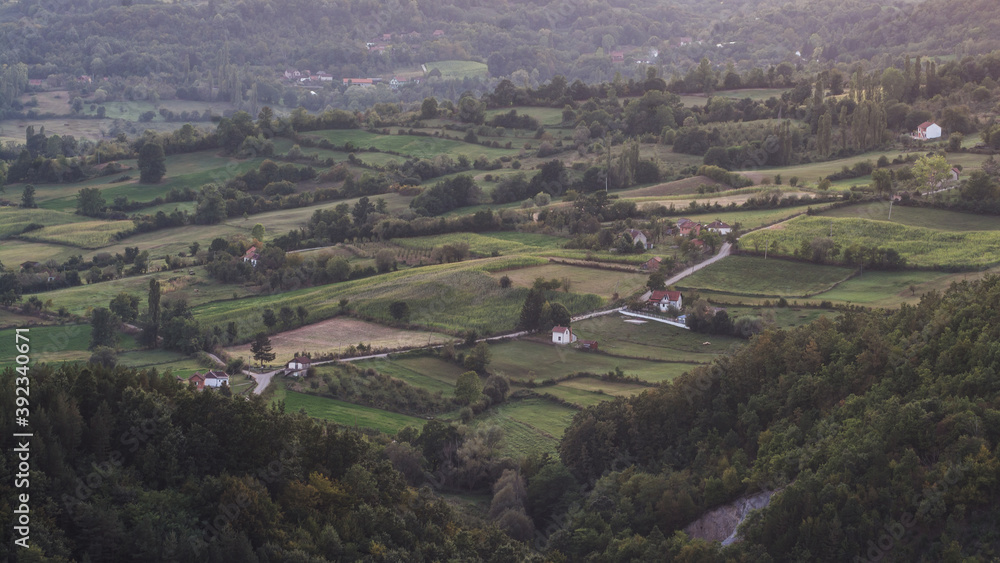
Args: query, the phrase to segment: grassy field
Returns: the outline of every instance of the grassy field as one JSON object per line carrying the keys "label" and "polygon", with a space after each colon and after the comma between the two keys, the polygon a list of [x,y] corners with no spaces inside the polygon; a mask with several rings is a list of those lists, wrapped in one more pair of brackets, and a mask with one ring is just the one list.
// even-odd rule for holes
{"label": "grassy field", "polygon": [[[708,336],[657,322],[635,323],[638,319],[612,314],[573,323],[573,331],[582,339],[597,340],[601,350],[609,354],[673,362],[691,362],[706,363],[744,342],[736,338],[716,335]],[[662,372],[671,376],[680,374],[692,367],[689,363],[660,363]],[[646,379],[650,381],[659,381],[662,379]]]}
{"label": "grassy field", "polygon": [[455,364],[432,356],[403,356],[387,359],[383,358],[354,362],[358,367],[374,369],[380,373],[399,379],[417,387],[423,388],[433,393],[438,391],[442,392],[445,397],[453,396],[456,379],[467,370]]}
{"label": "grassy field", "polygon": [[[501,289],[497,281],[480,269],[494,263],[503,263],[510,258],[498,258],[413,268],[365,279],[234,301],[211,303],[194,309],[195,316],[206,325],[225,325],[228,321],[242,322],[248,333],[261,330],[260,311],[263,307],[304,306],[310,311],[310,318],[315,321],[332,317],[339,312],[339,298],[349,298],[349,308],[370,319],[389,320],[388,308],[391,301],[404,300],[409,304],[411,324],[431,330],[448,332],[475,329],[481,334],[490,334],[514,329],[528,290],[520,288]],[[573,314],[595,309],[603,303],[599,296],[561,293],[554,293],[549,298],[566,305]]]}
{"label": "grassy field", "polygon": [[799,297],[816,294],[830,289],[833,285],[846,279],[855,272],[850,268],[784,261],[779,259],[764,260],[763,258],[743,256],[730,256],[694,273],[677,284],[678,289],[705,289],[740,295]]}
{"label": "grassy field", "polygon": [[83,253],[81,249],[62,245],[15,240],[4,240],[0,246],[0,261],[9,268],[27,261],[36,261],[44,263],[48,260],[55,260],[60,263],[72,256]]}
{"label": "grassy field", "polygon": [[0,207],[0,239],[21,233],[29,224],[39,224],[47,227],[87,221],[87,218],[77,215],[44,209],[24,209],[13,207]]}
{"label": "grassy field", "polygon": [[889,216],[889,202],[873,202],[858,205],[823,211],[817,215],[832,217],[870,219],[897,223],[908,226],[921,227],[945,231],[993,231],[1000,230],[1000,217],[956,212],[946,210],[893,205],[891,220]]}
{"label": "grassy field", "polygon": [[515,106],[516,107],[488,110],[484,118],[488,121],[498,114],[509,113],[510,110],[516,110],[519,115],[528,115],[538,120],[541,125],[550,128],[562,125],[562,108],[527,107]]}
{"label": "grassy field", "polygon": [[[132,169],[123,173],[133,178],[123,182],[113,182],[119,175],[98,177],[83,182],[68,184],[36,184],[36,199],[42,208],[71,212],[75,210],[77,193],[84,187],[96,187],[101,189],[102,195],[109,203],[116,197],[125,196],[134,201],[149,201],[159,197],[165,197],[171,189],[188,187],[196,190],[209,183],[223,184],[238,174],[259,166],[264,158],[240,160],[219,155],[218,151],[212,150],[166,156],[166,176],[158,184],[139,184],[135,160],[124,160],[119,163]],[[19,197],[24,185],[17,185],[10,188],[11,197]]]}
{"label": "grassy field", "polygon": [[758,228],[762,226],[772,224],[795,215],[804,213],[811,207],[815,210],[824,208],[832,204],[820,204],[820,205],[789,207],[774,209],[766,209],[746,211],[720,212],[689,215],[684,216],[691,220],[704,223],[708,223],[717,220],[733,225],[739,223],[742,229],[746,230]]}
{"label": "grassy field", "polygon": [[175,376],[188,378],[196,372],[204,372],[209,369],[214,369],[215,365],[210,367],[202,365],[195,359],[174,351],[162,350],[143,350],[123,353],[119,357],[119,364],[124,366],[147,369],[156,368],[161,374],[169,370]]}
{"label": "grassy field", "polygon": [[633,188],[614,192],[621,198],[655,197],[685,195],[697,195],[699,187],[705,185],[717,185],[717,182],[705,176],[695,176],[690,178],[638,188]]}
{"label": "grassy field", "polygon": [[[891,160],[901,155],[901,151],[897,150],[869,152],[861,155],[829,161],[812,163],[780,168],[766,168],[755,171],[746,171],[741,173],[757,182],[764,176],[772,177],[778,173],[786,183],[793,176],[797,176],[801,182],[813,186],[822,178],[834,173],[840,172],[844,166],[851,168],[857,163],[868,160],[875,162],[883,155]],[[948,154],[948,162],[953,165],[961,164],[969,172],[980,167],[987,156],[968,153]],[[839,181],[834,184],[835,189],[845,189],[852,185],[862,185],[870,183],[870,175],[867,180],[863,178],[856,178]]]}
{"label": "grassy field", "polygon": [[576,412],[572,408],[540,399],[535,398],[509,402],[489,411],[477,420],[477,425],[497,425],[505,432],[500,454],[518,458],[532,454],[555,453],[558,443]]}
{"label": "grassy field", "polygon": [[[442,343],[455,340],[450,336],[437,333],[397,329],[346,317],[337,317],[292,330],[271,335],[272,350],[277,354],[276,363],[283,364],[291,360],[297,352],[323,353],[330,352],[339,352],[352,345],[363,343],[379,348],[399,348]],[[226,348],[226,352],[232,355],[250,358],[250,344],[242,345]]]}
{"label": "grassy field", "polygon": [[138,276],[133,276],[105,282],[55,290],[45,294],[47,299],[51,299],[56,308],[65,306],[71,314],[85,315],[91,308],[102,306],[106,307],[111,300],[120,293],[124,292],[140,297],[144,307],[150,278],[160,281],[162,301],[184,299],[191,307],[219,300],[231,300],[234,294],[238,297],[247,297],[255,293],[248,288],[237,285],[221,283],[207,276],[204,267],[193,267],[194,275],[189,275],[188,270],[160,272]]}
{"label": "grassy field", "polygon": [[843,248],[855,244],[871,247],[893,248],[907,259],[907,264],[911,266],[937,268],[985,268],[1000,263],[1000,232],[992,231],[945,232],[927,228],[907,226],[895,223],[854,218],[814,217],[799,217],[772,228],[751,233],[741,238],[741,246],[746,249],[763,248],[770,243],[772,253],[776,255],[791,255],[803,242],[832,235],[833,240]]}
{"label": "grassy field", "polygon": [[118,238],[120,234],[130,232],[134,227],[134,223],[128,219],[119,221],[90,221],[50,226],[21,235],[23,239],[39,242],[46,242],[74,246],[85,249],[97,249],[108,245]]}
{"label": "grassy field", "polygon": [[441,154],[448,154],[455,158],[462,154],[471,159],[484,155],[490,158],[517,154],[518,150],[487,147],[450,139],[408,135],[382,135],[360,130],[329,130],[312,132],[310,135],[328,140],[339,148],[349,142],[360,149],[375,148],[386,151],[392,151],[418,158],[432,158]]}
{"label": "grassy field", "polygon": [[0,309],[0,329],[16,327],[22,327],[39,326],[55,324],[55,322],[41,319],[37,317],[16,313],[6,309]]}
{"label": "grassy field", "polygon": [[[890,272],[872,271],[866,272],[843,283],[831,290],[814,296],[812,300],[826,300],[838,303],[849,303],[876,306],[895,306],[905,301],[916,302],[921,294],[930,289],[943,289],[951,282],[962,278],[964,274],[944,274],[937,272],[907,270],[909,271]],[[910,286],[915,286],[915,291],[909,290]],[[948,278],[948,281],[943,283],[943,278]]]}
{"label": "grassy field", "polygon": [[495,273],[494,277],[498,279],[503,276],[508,276],[515,286],[531,287],[536,278],[563,280],[565,278],[571,281],[571,291],[583,293],[591,293],[610,299],[616,293],[622,296],[627,296],[644,289],[647,278],[646,274],[624,272],[558,264],[547,264],[540,266],[518,269]]}
{"label": "grassy field", "polygon": [[346,426],[370,428],[393,435],[403,428],[408,426],[420,429],[426,421],[424,419],[342,401],[284,389],[284,381],[278,378],[273,398],[274,403],[284,402],[286,412],[304,412],[311,417],[332,421]]}
{"label": "grassy field", "polygon": [[[788,89],[774,88],[751,88],[747,89],[727,90],[716,91],[712,95],[741,100],[749,97],[751,100],[763,102],[772,97],[780,99],[782,94]],[[708,96],[698,95],[681,95],[681,100],[684,105],[689,106],[697,105],[704,106],[708,100]]]}
{"label": "grassy field", "polygon": [[428,72],[434,69],[439,69],[443,78],[459,78],[485,76],[487,73],[487,64],[472,61],[452,60],[444,60],[446,61],[429,62],[424,65]]}
{"label": "grassy field", "polygon": [[650,382],[658,382],[680,373],[673,373],[674,364],[638,359],[612,356],[604,354],[586,352],[572,347],[556,345],[538,340],[520,340],[490,346],[492,353],[492,360],[489,366],[490,371],[503,374],[513,380],[527,381],[532,380],[541,381],[580,372],[602,374],[621,368],[626,375],[635,376]]}
{"label": "grassy field", "polygon": [[[92,329],[88,323],[77,325],[65,325],[32,327],[28,333],[31,363],[87,360],[92,355],[88,348]],[[10,346],[15,342],[15,329],[0,330],[0,342],[3,342],[3,356],[0,356],[0,370],[8,366],[15,365],[15,356]],[[119,350],[131,350],[137,347],[134,338],[126,334],[119,334]]]}
{"label": "grassy field", "polygon": [[510,232],[480,234],[472,233],[457,233],[399,239],[395,239],[391,242],[404,247],[425,250],[429,250],[447,244],[465,243],[469,245],[470,252],[483,256],[488,256],[494,253],[507,254],[560,248],[568,241],[564,238],[539,234]]}

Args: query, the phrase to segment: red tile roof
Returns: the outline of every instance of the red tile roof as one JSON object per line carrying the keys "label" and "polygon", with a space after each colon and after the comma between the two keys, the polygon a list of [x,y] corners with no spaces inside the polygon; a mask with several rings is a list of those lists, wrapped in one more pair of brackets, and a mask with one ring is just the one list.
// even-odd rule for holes
{"label": "red tile roof", "polygon": [[670,301],[678,301],[681,297],[681,292],[677,291],[668,291],[658,290],[652,292],[650,297],[650,301],[655,302],[659,302],[664,300],[664,298]]}
{"label": "red tile roof", "polygon": [[924,122],[918,126],[918,130],[923,130],[928,128],[929,126],[934,124],[934,122]]}
{"label": "red tile roof", "polygon": [[302,356],[298,356],[298,357],[293,358],[292,363],[305,364],[309,364],[311,363],[311,359],[307,357]]}
{"label": "red tile roof", "polygon": [[563,333],[571,329],[567,328],[569,327],[555,326],[552,328],[553,333],[559,332],[557,333]]}

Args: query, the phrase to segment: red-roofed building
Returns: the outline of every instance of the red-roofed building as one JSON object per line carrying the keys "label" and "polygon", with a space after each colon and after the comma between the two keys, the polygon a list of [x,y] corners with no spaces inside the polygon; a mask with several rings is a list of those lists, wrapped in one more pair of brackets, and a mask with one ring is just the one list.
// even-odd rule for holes
{"label": "red-roofed building", "polygon": [[577,337],[569,327],[555,326],[552,330],[552,342],[558,344],[569,344],[576,341]]}
{"label": "red-roofed building", "polygon": [[624,51],[612,51],[610,55],[612,63],[620,63],[624,62]]}
{"label": "red-roofed building", "polygon": [[367,78],[343,78],[343,84],[349,86],[354,85],[366,87],[370,87],[374,85],[373,79]]}
{"label": "red-roofed building", "polygon": [[644,249],[649,249],[653,248],[653,244],[648,241],[648,238],[645,233],[639,230],[635,229],[631,229],[625,232],[629,236],[632,241],[633,245],[640,243],[642,244]]}
{"label": "red-roofed building", "polygon": [[730,225],[718,220],[716,220],[706,226],[708,230],[718,233],[721,235],[725,235],[730,233],[732,229]]}
{"label": "red-roofed building", "polygon": [[246,252],[243,258],[243,262],[250,262],[254,268],[257,264],[258,260],[260,259],[260,255],[255,246],[251,246]]}
{"label": "red-roofed building", "polygon": [[693,232],[697,237],[700,234],[701,224],[685,218],[679,218],[676,223],[678,232],[681,236],[687,236]]}
{"label": "red-roofed building", "polygon": [[671,306],[681,310],[683,305],[681,292],[677,291],[662,291],[658,290],[651,293],[648,303],[652,306],[658,308],[660,312],[666,312]]}
{"label": "red-roofed building", "polygon": [[435,37],[442,37],[446,34],[443,30],[439,29],[435,30],[432,35]]}
{"label": "red-roofed building", "polygon": [[642,270],[651,271],[655,271],[659,269],[662,263],[662,259],[659,257],[653,257],[642,265],[641,268]]}
{"label": "red-roofed building", "polygon": [[590,340],[579,340],[579,348],[586,350],[597,350],[600,344],[596,341]]}
{"label": "red-roofed building", "polygon": [[219,388],[223,386],[228,386],[230,379],[229,375],[222,371],[215,370],[202,374],[197,372],[188,379],[178,377],[177,381],[186,382],[190,384],[194,384],[197,390],[202,390],[206,388]]}
{"label": "red-roofed building", "polygon": [[920,140],[926,140],[940,138],[942,133],[941,127],[935,123],[931,122],[924,122],[918,126],[916,133],[914,137]]}

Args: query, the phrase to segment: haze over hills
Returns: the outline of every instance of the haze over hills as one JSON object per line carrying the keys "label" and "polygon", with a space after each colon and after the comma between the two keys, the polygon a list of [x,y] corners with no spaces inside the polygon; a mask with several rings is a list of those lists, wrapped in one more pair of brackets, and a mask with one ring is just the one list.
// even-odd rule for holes
{"label": "haze over hills", "polygon": [[0,560],[53,562],[602,561],[764,562],[803,561],[995,561],[1000,549],[1000,14],[986,0],[868,2],[639,0],[635,2],[326,1],[172,2],[46,0],[5,3],[0,8],[0,423],[7,437],[0,457]]}

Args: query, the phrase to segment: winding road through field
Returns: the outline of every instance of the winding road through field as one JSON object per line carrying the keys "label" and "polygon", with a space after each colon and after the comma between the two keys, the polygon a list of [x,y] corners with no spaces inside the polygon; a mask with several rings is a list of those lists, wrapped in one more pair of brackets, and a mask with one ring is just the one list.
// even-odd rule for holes
{"label": "winding road through field", "polygon": [[679,281],[703,268],[715,263],[731,253],[732,244],[727,242],[722,245],[717,253],[711,258],[693,266],[673,276],[665,281],[665,285],[669,286],[675,284]]}

